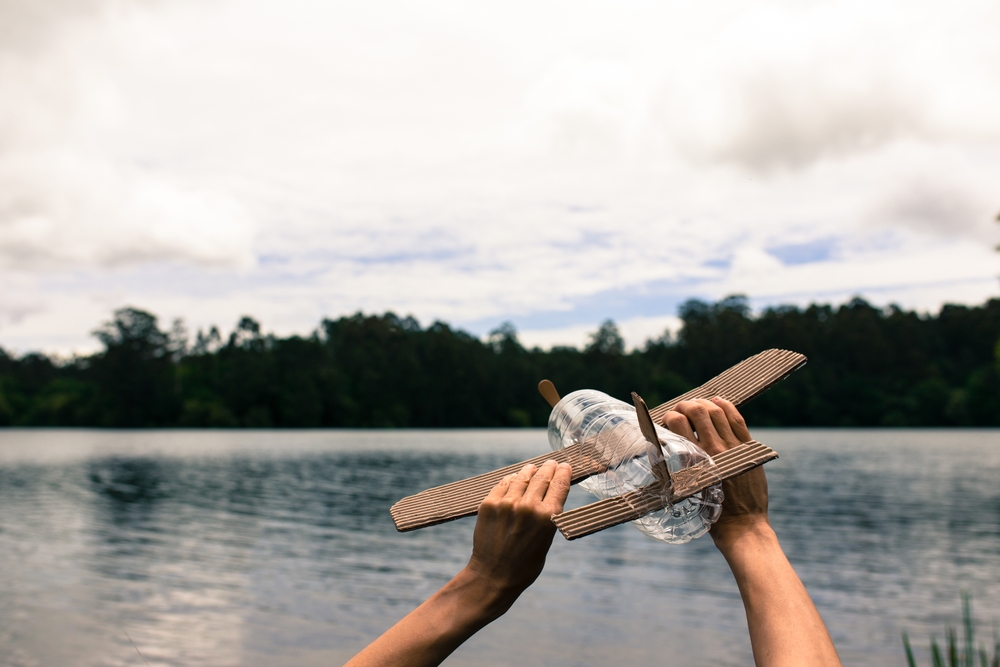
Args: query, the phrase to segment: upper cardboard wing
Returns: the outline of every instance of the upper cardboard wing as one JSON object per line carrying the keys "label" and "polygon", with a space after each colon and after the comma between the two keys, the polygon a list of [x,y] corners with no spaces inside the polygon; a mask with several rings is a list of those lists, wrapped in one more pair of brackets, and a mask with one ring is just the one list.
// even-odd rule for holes
{"label": "upper cardboard wing", "polygon": [[[517,472],[527,463],[539,466],[547,460],[571,463],[573,484],[588,477],[606,471],[609,462],[601,460],[600,453],[586,443],[578,443],[555,452],[549,452],[527,460],[473,477],[429,489],[401,500],[389,509],[398,531],[405,532],[476,514],[479,505],[493,487],[506,475]],[[666,412],[682,401],[719,396],[739,405],[744,404],[804,365],[807,360],[804,355],[786,350],[770,349],[742,361],[700,386],[649,411],[653,420],[658,422]],[[600,504],[618,524],[638,517],[624,518],[617,522],[617,517],[625,515],[624,510],[615,513],[610,511],[612,498],[553,517],[559,527],[558,517],[565,517],[564,526],[577,521],[583,515],[571,513]],[[703,479],[715,479],[690,492],[688,496],[723,479],[717,472]],[[595,520],[588,519],[581,524],[585,530],[597,524]],[[675,492],[678,478],[684,470],[674,474]],[[647,492],[645,504],[654,504]],[[662,504],[644,512],[654,511],[666,506]],[[756,461],[762,457],[759,451],[751,460]],[[658,494],[659,502],[664,503],[663,494]],[[765,462],[761,460],[749,467]],[[717,461],[715,468],[721,467]]]}

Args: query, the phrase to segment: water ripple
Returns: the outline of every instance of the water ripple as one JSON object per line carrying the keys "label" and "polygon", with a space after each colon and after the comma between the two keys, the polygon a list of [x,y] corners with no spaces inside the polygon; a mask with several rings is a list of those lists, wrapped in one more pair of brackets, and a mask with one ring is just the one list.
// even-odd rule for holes
{"label": "water ripple", "polygon": [[[330,664],[342,661],[444,583],[468,559],[473,522],[465,520],[403,535],[396,532],[387,512],[392,502],[419,490],[511,463],[546,450],[542,431],[490,431],[186,432],[0,431],[0,545],[0,641],[7,665],[136,665],[126,630],[152,665]],[[958,618],[958,590],[970,589],[985,632],[1000,613],[1000,433],[992,431],[816,431],[755,432],[783,456],[768,467],[774,524],[793,563],[820,606],[847,664],[902,664],[898,633],[927,638]],[[624,525],[570,544],[557,537],[544,575],[503,620],[488,628],[455,655],[450,664],[509,665],[511,645],[522,646],[529,664],[661,664],[665,649],[681,664],[747,665],[749,650],[741,602],[726,565],[708,539],[680,547],[663,546]],[[575,489],[569,505],[588,503],[588,494]]]}

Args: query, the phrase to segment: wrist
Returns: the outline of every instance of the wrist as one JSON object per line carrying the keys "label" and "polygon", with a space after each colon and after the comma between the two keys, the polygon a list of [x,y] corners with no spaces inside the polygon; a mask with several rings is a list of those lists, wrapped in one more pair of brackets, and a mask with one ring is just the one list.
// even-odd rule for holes
{"label": "wrist", "polygon": [[766,516],[757,519],[727,524],[721,526],[717,525],[711,531],[712,538],[716,546],[728,560],[735,554],[753,551],[778,545],[777,537]]}
{"label": "wrist", "polygon": [[476,623],[482,627],[503,615],[512,605],[522,591],[513,589],[502,585],[473,567],[467,565],[449,582],[448,586],[454,589],[464,600],[465,608],[470,612]]}

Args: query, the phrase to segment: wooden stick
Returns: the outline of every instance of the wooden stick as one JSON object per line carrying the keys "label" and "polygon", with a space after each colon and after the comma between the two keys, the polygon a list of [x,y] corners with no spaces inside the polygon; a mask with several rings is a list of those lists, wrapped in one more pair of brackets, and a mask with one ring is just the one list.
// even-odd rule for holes
{"label": "wooden stick", "polygon": [[560,399],[559,394],[554,385],[549,379],[542,379],[537,386],[540,393],[553,409]]}

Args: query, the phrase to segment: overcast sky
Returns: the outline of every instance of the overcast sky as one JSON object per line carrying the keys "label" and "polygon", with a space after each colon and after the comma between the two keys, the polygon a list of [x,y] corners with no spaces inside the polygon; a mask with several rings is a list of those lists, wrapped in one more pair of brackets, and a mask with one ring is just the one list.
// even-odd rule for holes
{"label": "overcast sky", "polygon": [[88,333],[124,304],[150,309],[165,322],[182,316],[191,329],[217,324],[228,331],[242,314],[254,315],[267,331],[309,333],[321,319],[355,312],[413,314],[425,325],[439,318],[480,335],[509,319],[528,343],[576,343],[608,316],[620,323],[632,345],[663,331],[683,300],[746,293],[754,304],[841,302],[857,294],[875,302],[935,311],[944,302],[978,303],[997,293],[1000,192],[1000,3],[995,2],[554,2],[333,2],[329,0],[0,0],[0,345],[9,350],[86,351],[97,345]]}

